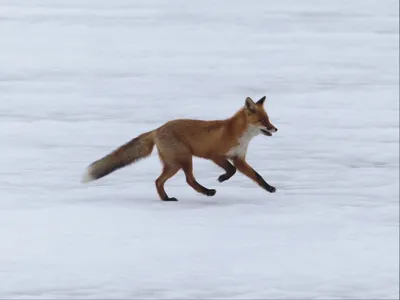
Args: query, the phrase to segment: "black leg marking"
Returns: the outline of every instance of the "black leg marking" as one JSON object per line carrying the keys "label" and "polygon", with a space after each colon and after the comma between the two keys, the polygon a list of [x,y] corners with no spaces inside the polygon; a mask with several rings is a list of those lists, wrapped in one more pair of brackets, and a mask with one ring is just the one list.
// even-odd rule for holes
{"label": "black leg marking", "polygon": [[172,197],[166,197],[168,198],[164,198],[163,201],[168,201],[173,202],[174,201],[178,201],[176,198]]}
{"label": "black leg marking", "polygon": [[210,196],[214,196],[216,194],[216,190],[214,189],[207,189],[205,193],[205,195]]}
{"label": "black leg marking", "polygon": [[226,173],[224,174],[223,174],[218,177],[218,181],[222,183],[223,182],[231,178],[234,174],[235,173],[231,174]]}
{"label": "black leg marking", "polygon": [[226,161],[218,162],[218,165],[222,167],[226,172],[226,173],[219,176],[218,179],[219,182],[223,182],[231,178],[236,172],[236,168],[227,160],[224,160]]}
{"label": "black leg marking", "polygon": [[254,172],[256,177],[257,181],[259,184],[261,186],[266,190],[271,193],[274,193],[276,190],[276,188],[270,185],[264,180],[260,174],[259,174],[253,169]]}

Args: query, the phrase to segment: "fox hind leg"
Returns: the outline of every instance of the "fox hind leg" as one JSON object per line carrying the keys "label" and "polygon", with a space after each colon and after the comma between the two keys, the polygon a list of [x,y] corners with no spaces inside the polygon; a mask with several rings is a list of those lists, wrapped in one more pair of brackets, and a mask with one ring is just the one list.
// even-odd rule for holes
{"label": "fox hind leg", "polygon": [[200,193],[210,196],[217,194],[215,190],[204,187],[197,182],[193,174],[193,169],[192,154],[190,149],[170,131],[164,129],[164,130],[156,133],[156,143],[160,159],[164,166],[162,174],[157,178],[156,183],[157,191],[161,199],[165,201],[176,201],[176,198],[170,198],[166,193],[164,187],[165,182],[174,175],[182,168],[186,177],[186,182],[195,190]]}
{"label": "fox hind leg", "polygon": [[209,196],[213,196],[217,193],[215,189],[209,189],[203,186],[197,182],[193,174],[193,163],[192,158],[191,156],[186,159],[186,160],[181,162],[183,171],[184,171],[186,178],[187,183],[195,190],[200,193]]}
{"label": "fox hind leg", "polygon": [[166,181],[172,177],[179,171],[180,167],[181,166],[170,164],[164,164],[163,170],[161,174],[157,179],[155,183],[156,183],[156,188],[159,196],[161,200],[166,201],[177,201],[177,199],[173,197],[169,197],[165,191],[164,186]]}
{"label": "fox hind leg", "polygon": [[[177,201],[177,199],[173,197],[169,197],[166,192],[164,186],[167,180],[174,176],[181,168],[181,165],[177,162],[176,158],[177,154],[175,149],[179,148],[179,142],[173,134],[167,130],[164,129],[159,132],[157,130],[155,136],[156,146],[158,151],[158,155],[163,166],[163,169],[161,174],[155,181],[157,192],[161,200],[166,201]],[[176,147],[171,147],[171,145],[175,145]]]}

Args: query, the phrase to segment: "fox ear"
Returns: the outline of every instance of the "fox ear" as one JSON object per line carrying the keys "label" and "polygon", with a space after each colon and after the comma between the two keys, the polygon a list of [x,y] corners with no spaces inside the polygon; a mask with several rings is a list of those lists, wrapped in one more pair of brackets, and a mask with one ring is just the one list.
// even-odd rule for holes
{"label": "fox ear", "polygon": [[249,97],[247,97],[245,101],[245,109],[250,112],[254,113],[256,111],[256,107],[255,107],[256,105],[253,100]]}
{"label": "fox ear", "polygon": [[258,100],[256,104],[259,105],[263,105],[266,99],[266,96],[263,96],[262,98]]}

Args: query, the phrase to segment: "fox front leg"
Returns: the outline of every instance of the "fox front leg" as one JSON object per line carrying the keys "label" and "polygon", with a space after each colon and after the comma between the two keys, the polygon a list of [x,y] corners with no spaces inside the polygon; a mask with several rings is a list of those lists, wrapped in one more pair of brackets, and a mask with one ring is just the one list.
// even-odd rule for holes
{"label": "fox front leg", "polygon": [[233,160],[235,167],[242,173],[254,181],[260,186],[266,190],[271,193],[274,193],[276,190],[276,188],[270,185],[263,179],[261,175],[256,172],[245,160],[238,157],[237,157],[233,159]]}
{"label": "fox front leg", "polygon": [[223,174],[218,177],[218,181],[221,182],[223,182],[231,178],[236,172],[236,168],[224,157],[217,157],[211,160],[213,161],[213,162],[225,170],[226,173]]}

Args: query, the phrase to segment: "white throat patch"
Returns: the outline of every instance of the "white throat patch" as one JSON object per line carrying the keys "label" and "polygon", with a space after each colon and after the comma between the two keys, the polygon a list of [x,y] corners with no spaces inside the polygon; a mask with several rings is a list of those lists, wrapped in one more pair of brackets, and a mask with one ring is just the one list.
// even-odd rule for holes
{"label": "white throat patch", "polygon": [[259,128],[255,126],[251,125],[249,125],[242,135],[238,140],[238,144],[230,149],[226,154],[229,157],[233,157],[237,156],[242,158],[245,157],[246,152],[247,152],[248,145],[251,139],[261,133]]}

